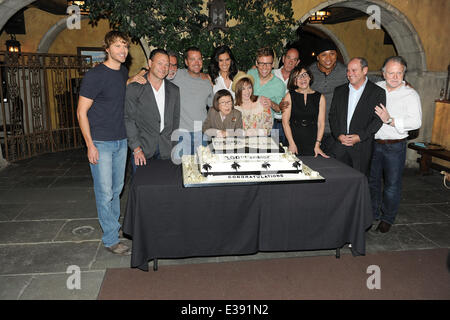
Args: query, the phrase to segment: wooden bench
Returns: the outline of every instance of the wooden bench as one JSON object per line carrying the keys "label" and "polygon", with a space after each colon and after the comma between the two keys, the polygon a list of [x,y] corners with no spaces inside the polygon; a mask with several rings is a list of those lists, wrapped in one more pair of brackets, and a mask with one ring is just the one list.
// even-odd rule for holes
{"label": "wooden bench", "polygon": [[432,161],[432,157],[438,158],[443,160],[450,161],[450,150],[442,149],[437,149],[431,146],[425,145],[425,147],[418,145],[414,143],[409,143],[408,148],[416,150],[421,157],[417,161],[420,165],[420,174],[430,174],[430,168],[435,169],[441,171],[441,170],[448,171],[450,170],[449,168],[440,164],[435,163]]}

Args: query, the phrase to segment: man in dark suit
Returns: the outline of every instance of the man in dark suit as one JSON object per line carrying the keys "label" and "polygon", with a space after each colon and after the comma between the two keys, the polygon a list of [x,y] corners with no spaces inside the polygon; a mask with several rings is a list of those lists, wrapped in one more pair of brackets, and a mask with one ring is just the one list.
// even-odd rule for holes
{"label": "man in dark suit", "polygon": [[375,114],[375,107],[381,103],[385,106],[386,98],[385,91],[376,85],[367,78],[368,67],[367,62],[364,58],[354,58],[348,63],[347,70],[347,76],[349,84],[342,85],[336,88],[334,92],[329,116],[330,126],[332,134],[337,141],[335,148],[336,158],[363,173],[367,176],[369,171],[374,135],[382,125],[382,120]]}
{"label": "man in dark suit", "polygon": [[127,134],[129,147],[133,152],[132,156],[133,172],[134,174],[136,166],[145,165],[149,159],[170,159],[173,146],[171,136],[173,131],[179,128],[180,116],[180,96],[178,86],[165,79],[169,71],[169,57],[166,51],[162,49],[156,49],[151,52],[148,62],[149,66],[149,72],[143,76],[148,80],[144,85],[135,82],[128,85],[126,93],[125,104],[125,123]]}

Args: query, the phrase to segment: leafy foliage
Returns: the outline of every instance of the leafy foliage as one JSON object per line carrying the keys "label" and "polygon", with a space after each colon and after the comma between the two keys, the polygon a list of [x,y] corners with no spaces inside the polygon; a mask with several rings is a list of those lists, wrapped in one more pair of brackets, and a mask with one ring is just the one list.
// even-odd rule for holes
{"label": "leafy foliage", "polygon": [[226,0],[228,19],[235,19],[237,24],[229,29],[225,35],[224,44],[230,45],[241,69],[245,71],[255,63],[255,54],[257,49],[266,46],[272,47],[276,53],[279,58],[282,53],[284,45],[283,40],[287,43],[291,42],[296,34],[292,28],[295,24],[293,17],[293,12],[290,1],[266,0],[262,1],[254,0]]}
{"label": "leafy foliage", "polygon": [[284,45],[283,41],[291,42],[295,33],[292,29],[294,23],[291,1],[267,0],[225,0],[227,15],[227,24],[228,28],[226,31],[212,30],[207,29],[209,19],[207,11],[202,11],[206,6],[206,0],[87,0],[85,5],[89,10],[89,16],[91,23],[96,24],[99,19],[105,18],[109,20],[111,28],[125,32],[136,42],[142,38],[147,37],[150,46],[164,48],[181,54],[190,46],[196,46],[200,48],[205,58],[204,69],[206,70],[208,59],[216,46],[225,44],[230,46],[238,63],[239,69],[245,71],[254,64],[256,50],[261,47],[271,46],[280,57]]}

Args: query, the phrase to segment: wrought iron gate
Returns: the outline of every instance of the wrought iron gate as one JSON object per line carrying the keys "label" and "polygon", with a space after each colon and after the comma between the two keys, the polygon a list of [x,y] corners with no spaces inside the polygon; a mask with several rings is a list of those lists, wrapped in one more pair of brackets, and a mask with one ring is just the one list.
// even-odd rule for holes
{"label": "wrought iron gate", "polygon": [[83,146],[83,140],[76,116],[79,88],[82,77],[89,67],[91,57],[85,56],[53,54],[15,53],[0,52],[0,79],[2,86],[0,93],[1,102],[0,123],[0,140],[4,158],[11,162],[31,157],[40,154],[78,148]]}

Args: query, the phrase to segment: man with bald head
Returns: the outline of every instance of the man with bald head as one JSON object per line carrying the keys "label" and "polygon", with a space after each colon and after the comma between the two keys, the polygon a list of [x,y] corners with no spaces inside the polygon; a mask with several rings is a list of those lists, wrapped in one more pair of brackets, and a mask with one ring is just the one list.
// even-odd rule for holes
{"label": "man with bald head", "polygon": [[287,87],[287,85],[291,71],[299,64],[300,60],[299,56],[299,52],[296,48],[292,47],[293,48],[288,49],[284,55],[283,54],[282,61],[283,65],[280,69],[275,69],[272,71],[274,75],[282,80],[285,84]]}
{"label": "man with bald head", "polygon": [[372,146],[375,134],[382,125],[382,122],[375,112],[375,107],[386,103],[386,95],[384,90],[372,82],[367,78],[368,68],[367,61],[363,58],[357,58],[351,59],[347,66],[347,76],[349,83],[337,87],[334,92],[329,116],[331,131],[333,136],[337,141],[335,147],[335,151],[336,159],[353,167],[368,176],[372,152]]}

